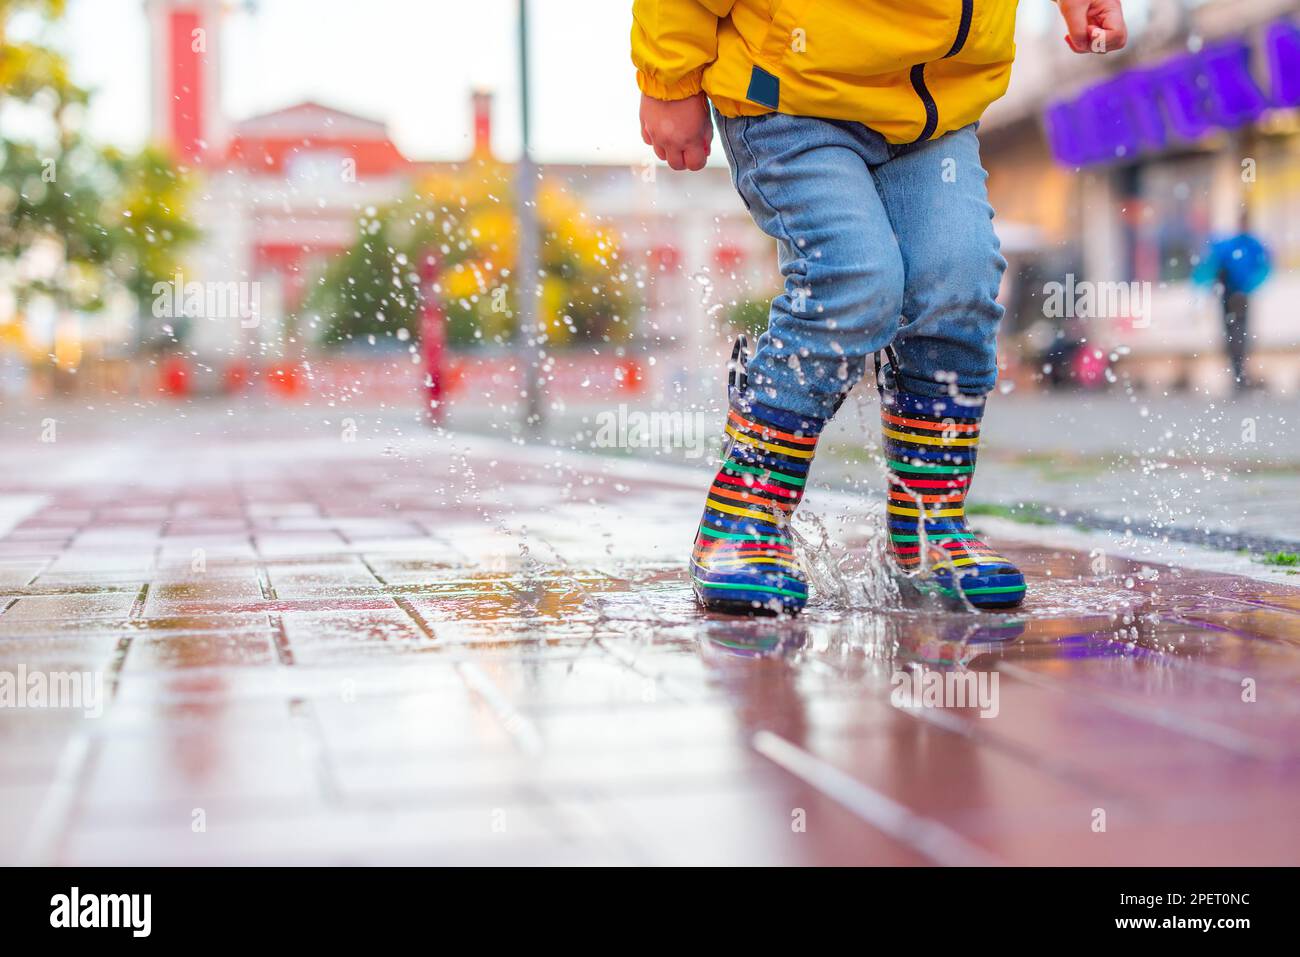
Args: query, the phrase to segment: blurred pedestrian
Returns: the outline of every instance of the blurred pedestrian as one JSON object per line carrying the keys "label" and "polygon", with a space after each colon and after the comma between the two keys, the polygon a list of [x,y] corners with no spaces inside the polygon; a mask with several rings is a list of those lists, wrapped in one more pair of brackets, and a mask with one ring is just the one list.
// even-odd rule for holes
{"label": "blurred pedestrian", "polygon": [[[938,590],[981,607],[1014,607],[1026,594],[1022,572],[980,540],[965,522],[964,499],[972,480],[985,398],[997,380],[996,334],[1004,309],[996,300],[1005,265],[994,230],[975,128],[983,111],[1007,89],[1014,53],[1016,0],[836,0],[783,4],[762,0],[633,0],[632,54],[642,95],[640,118],[644,141],[674,170],[703,168],[711,145],[710,102],[736,187],[758,226],[777,241],[785,288],[772,304],[752,358],[743,336],[733,354],[723,463],[709,491],[690,567],[697,598],[709,610],[741,614],[797,612],[808,599],[807,575],[794,551],[789,520],[801,499],[822,428],[875,358],[890,489],[886,515],[892,554],[903,571],[921,571]],[[1120,0],[1059,0],[1070,48],[1077,53],[1118,51],[1128,40]]]}
{"label": "blurred pedestrian", "polygon": [[1268,278],[1271,268],[1270,254],[1262,241],[1249,231],[1247,214],[1243,211],[1238,232],[1230,236],[1211,239],[1194,276],[1203,283],[1213,284],[1220,294],[1225,344],[1233,378],[1234,391],[1240,393],[1262,387],[1262,383],[1249,376],[1247,365],[1250,343],[1249,315],[1250,297]]}

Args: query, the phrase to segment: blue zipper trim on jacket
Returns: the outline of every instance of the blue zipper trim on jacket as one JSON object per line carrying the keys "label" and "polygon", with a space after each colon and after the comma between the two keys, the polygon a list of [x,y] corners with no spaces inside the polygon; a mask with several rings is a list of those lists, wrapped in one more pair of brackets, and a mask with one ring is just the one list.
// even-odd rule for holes
{"label": "blue zipper trim on jacket", "polygon": [[967,41],[971,27],[973,16],[973,0],[963,0],[961,18],[958,31],[953,44],[949,51],[944,55],[945,59],[953,56],[961,50]]}
{"label": "blue zipper trim on jacket", "polygon": [[[937,105],[925,82],[924,70],[927,64],[923,63],[912,67],[910,74],[912,87],[923,104],[926,114],[926,122],[920,135],[914,140],[913,144],[924,142],[932,136],[937,128],[939,119]],[[949,58],[957,54],[964,46],[969,36],[973,18],[973,0],[962,0],[961,17],[957,33],[949,50],[942,58]]]}

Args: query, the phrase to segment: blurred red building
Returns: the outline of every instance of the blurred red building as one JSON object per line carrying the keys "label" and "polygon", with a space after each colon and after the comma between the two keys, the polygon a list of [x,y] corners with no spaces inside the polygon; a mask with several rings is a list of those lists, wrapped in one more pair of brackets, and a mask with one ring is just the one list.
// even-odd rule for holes
{"label": "blurred red building", "polygon": [[[422,173],[455,163],[412,161],[392,142],[385,123],[309,101],[257,116],[232,120],[222,111],[221,66],[237,62],[238,50],[222,50],[221,29],[228,5],[217,0],[147,0],[153,46],[154,137],[202,175],[193,213],[205,237],[193,256],[187,281],[257,284],[257,316],[210,316],[191,321],[187,344],[217,376],[223,365],[267,363],[301,353],[310,343],[286,341],[286,322],[328,261],[354,242],[362,216],[408,193]],[[623,259],[644,276],[638,337],[654,348],[656,377],[678,391],[690,391],[716,372],[701,360],[702,349],[722,352],[723,319],[737,300],[768,297],[777,278],[771,245],[751,224],[722,167],[684,176],[655,165],[543,164],[542,175],[577,195],[588,212],[621,235]],[[492,95],[473,93],[474,151],[465,161],[491,156]]]}

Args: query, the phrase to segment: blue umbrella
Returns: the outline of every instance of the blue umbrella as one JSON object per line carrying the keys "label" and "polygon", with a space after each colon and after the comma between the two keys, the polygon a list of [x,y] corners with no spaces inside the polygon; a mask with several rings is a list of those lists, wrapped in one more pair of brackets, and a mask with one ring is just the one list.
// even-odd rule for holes
{"label": "blue umbrella", "polygon": [[1252,293],[1265,282],[1271,272],[1271,260],[1268,250],[1258,238],[1248,233],[1240,233],[1230,237],[1211,240],[1208,244],[1206,252],[1193,275],[1194,280],[1203,285],[1212,285],[1222,278],[1229,292]]}

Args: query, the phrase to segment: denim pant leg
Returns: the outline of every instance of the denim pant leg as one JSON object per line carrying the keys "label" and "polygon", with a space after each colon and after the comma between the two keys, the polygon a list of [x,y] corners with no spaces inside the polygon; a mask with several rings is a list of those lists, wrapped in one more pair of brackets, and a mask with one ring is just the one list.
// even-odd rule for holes
{"label": "denim pant leg", "polygon": [[814,118],[770,114],[747,118],[716,117],[737,188],[758,226],[777,241],[784,289],[771,303],[768,330],[760,337],[747,371],[754,400],[802,415],[828,418],[864,373],[868,356],[894,339],[902,309],[904,268],[892,227],[868,166],[888,158],[883,140],[855,124],[838,124]]}
{"label": "denim pant leg", "polygon": [[898,358],[897,383],[908,392],[937,396],[957,392],[975,395],[990,392],[996,381],[996,332],[1004,310],[996,299],[1006,263],[992,225],[993,212],[986,194],[987,175],[980,162],[978,139],[972,124],[895,157],[874,170],[878,189],[898,240],[905,271],[903,326],[894,345]]}

